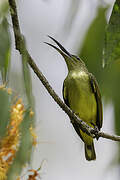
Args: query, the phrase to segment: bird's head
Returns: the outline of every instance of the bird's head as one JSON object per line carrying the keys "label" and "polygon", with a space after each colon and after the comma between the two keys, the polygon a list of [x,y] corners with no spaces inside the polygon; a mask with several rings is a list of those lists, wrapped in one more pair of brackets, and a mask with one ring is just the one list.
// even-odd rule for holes
{"label": "bird's head", "polygon": [[45,42],[46,44],[52,47],[58,51],[63,57],[64,58],[67,65],[69,71],[76,69],[78,69],[86,65],[84,63],[78,56],[70,54],[59,42],[52,37],[51,36],[47,36],[54,41],[59,47],[59,48],[55,46],[52,44]]}

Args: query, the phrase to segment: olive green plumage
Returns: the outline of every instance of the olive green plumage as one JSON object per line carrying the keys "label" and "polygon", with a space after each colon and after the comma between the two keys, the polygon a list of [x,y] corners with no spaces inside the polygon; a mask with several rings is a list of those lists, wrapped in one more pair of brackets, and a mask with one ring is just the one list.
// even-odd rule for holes
{"label": "olive green plumage", "polygon": [[[91,73],[89,73],[86,67],[84,62],[78,57],[74,55],[72,55],[57,41],[53,38],[49,36],[60,48],[59,50],[56,46],[55,46],[49,43],[46,43],[56,49],[64,58],[68,68],[68,74],[65,80],[64,79],[63,90],[63,97],[66,104],[84,121],[90,126],[92,127],[96,127],[100,130],[102,126],[102,120],[103,116],[102,111],[102,106],[101,97],[96,79],[95,78]],[[96,156],[94,147],[93,138],[89,136],[80,129],[78,124],[75,122],[73,123],[72,123],[74,128],[79,136],[83,141],[85,144],[85,156],[87,160],[95,160]]]}

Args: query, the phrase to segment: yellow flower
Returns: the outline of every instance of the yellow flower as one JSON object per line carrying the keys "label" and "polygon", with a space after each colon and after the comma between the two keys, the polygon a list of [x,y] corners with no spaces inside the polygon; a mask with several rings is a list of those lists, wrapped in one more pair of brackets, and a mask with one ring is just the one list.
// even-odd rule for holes
{"label": "yellow flower", "polygon": [[31,125],[30,130],[30,132],[33,138],[33,146],[36,146],[37,142],[37,136],[35,132],[35,131]]}
{"label": "yellow flower", "polygon": [[7,129],[7,133],[5,137],[1,140],[0,141],[1,146],[0,149],[0,180],[6,180],[7,176],[7,173],[9,168],[12,163],[15,156],[17,150],[18,150],[20,138],[19,127],[23,119],[24,107],[23,102],[22,104],[22,99],[18,99],[16,103],[11,107],[10,117],[10,121],[8,126]]}

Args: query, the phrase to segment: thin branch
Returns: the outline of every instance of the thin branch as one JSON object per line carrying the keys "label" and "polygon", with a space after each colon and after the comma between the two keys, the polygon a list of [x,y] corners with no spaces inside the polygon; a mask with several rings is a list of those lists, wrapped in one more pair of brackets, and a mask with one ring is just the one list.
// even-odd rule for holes
{"label": "thin branch", "polygon": [[83,121],[74,113],[72,111],[59,97],[52,88],[49,83],[45,77],[39,69],[32,58],[27,50],[24,42],[23,35],[21,34],[18,17],[17,13],[17,9],[15,0],[8,0],[10,8],[10,10],[12,21],[14,34],[15,38],[15,42],[16,48],[20,53],[21,54],[23,54],[23,51],[26,52],[26,55],[28,59],[28,62],[31,67],[39,79],[47,90],[50,95],[52,96],[55,101],[69,117],[70,118],[72,123],[77,122],[79,125],[80,129],[89,135],[93,137],[100,137],[116,141],[120,141],[120,136],[113,135],[107,134],[105,133],[92,128],[89,126]]}
{"label": "thin branch", "polygon": [[120,143],[120,136],[115,135],[111,135],[100,131],[98,133],[98,137],[106,138],[107,139],[115,141],[119,141]]}

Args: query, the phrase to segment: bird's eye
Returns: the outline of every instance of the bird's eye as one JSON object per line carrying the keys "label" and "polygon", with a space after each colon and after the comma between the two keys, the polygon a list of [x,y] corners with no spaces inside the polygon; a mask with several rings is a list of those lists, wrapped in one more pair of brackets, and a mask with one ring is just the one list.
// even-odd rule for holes
{"label": "bird's eye", "polygon": [[81,59],[77,56],[75,55],[71,55],[74,57],[78,60],[79,60]]}
{"label": "bird's eye", "polygon": [[77,60],[79,60],[81,59],[77,56],[75,56]]}
{"label": "bird's eye", "polygon": [[76,56],[77,60],[81,60],[79,59],[81,58],[77,57]]}

